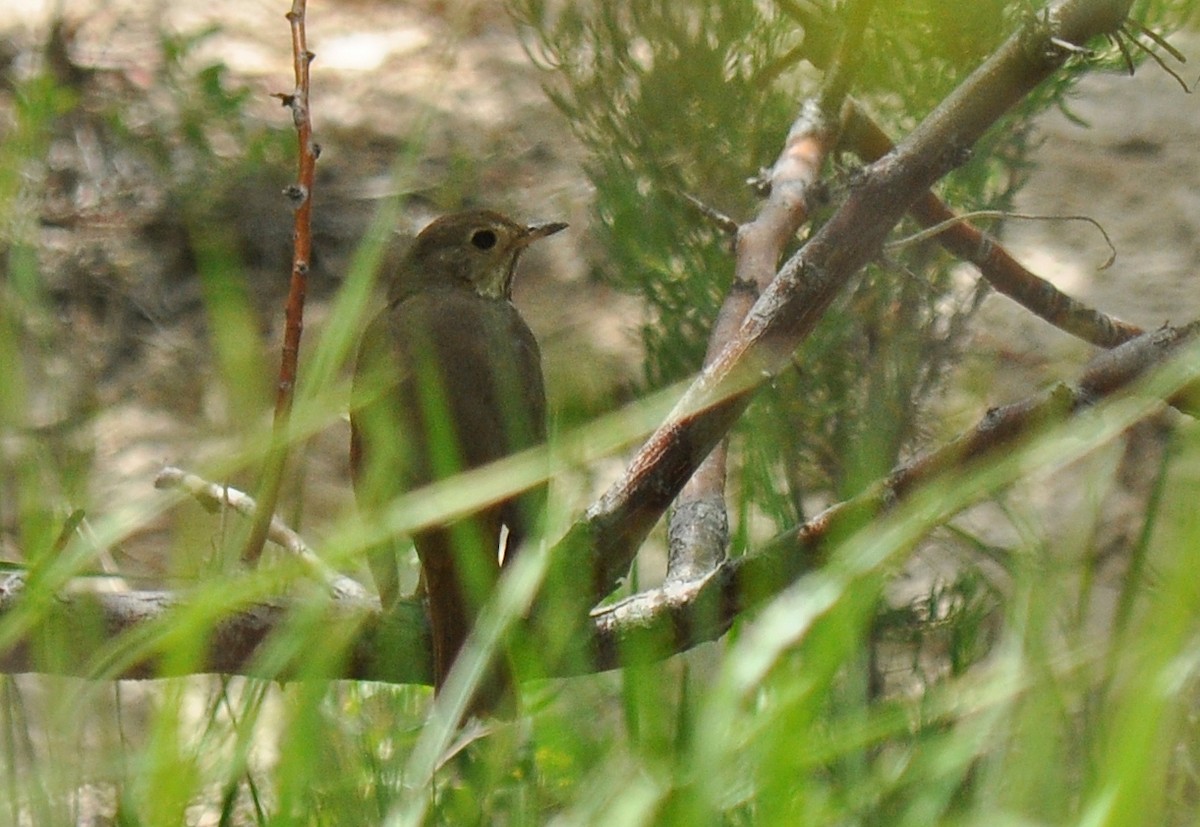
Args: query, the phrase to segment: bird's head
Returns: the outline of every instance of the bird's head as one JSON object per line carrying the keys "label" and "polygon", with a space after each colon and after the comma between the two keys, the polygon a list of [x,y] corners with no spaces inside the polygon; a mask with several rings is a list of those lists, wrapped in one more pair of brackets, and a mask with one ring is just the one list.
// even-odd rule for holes
{"label": "bird's head", "polygon": [[493,211],[477,210],[446,215],[435,220],[421,231],[390,287],[388,300],[393,302],[422,289],[435,288],[467,289],[487,298],[508,300],[511,296],[513,275],[520,253],[532,242],[565,229],[567,224],[558,222],[524,225]]}

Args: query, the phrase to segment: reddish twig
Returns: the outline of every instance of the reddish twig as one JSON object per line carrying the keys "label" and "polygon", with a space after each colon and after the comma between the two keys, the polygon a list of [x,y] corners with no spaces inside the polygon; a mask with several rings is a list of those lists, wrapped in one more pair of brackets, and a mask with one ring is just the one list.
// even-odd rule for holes
{"label": "reddish twig", "polygon": [[276,95],[291,112],[298,137],[298,181],[285,191],[294,206],[294,247],[289,291],[285,312],[285,332],[277,387],[271,447],[266,460],[258,500],[259,505],[241,559],[251,564],[257,562],[265,544],[278,500],[288,453],[287,431],[293,404],[300,343],[303,329],[303,314],[312,249],[311,216],[315,168],[320,149],[313,141],[309,103],[310,67],[314,54],[307,49],[305,22],[306,0],[293,0],[292,8],[287,14],[292,36],[295,88],[292,93]]}

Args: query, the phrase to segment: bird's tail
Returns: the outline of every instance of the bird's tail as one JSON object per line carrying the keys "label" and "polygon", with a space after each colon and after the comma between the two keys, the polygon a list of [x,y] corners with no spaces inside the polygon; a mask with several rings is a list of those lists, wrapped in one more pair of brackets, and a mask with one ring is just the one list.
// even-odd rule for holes
{"label": "bird's tail", "polygon": [[[499,532],[479,531],[479,524],[460,523],[454,526],[424,533],[415,539],[423,574],[431,627],[435,693],[441,690],[457,657],[472,629],[480,607],[494,589],[499,573],[496,551]],[[508,717],[516,713],[515,679],[510,661],[503,647],[498,647],[486,672],[478,684],[467,708],[467,715]]]}

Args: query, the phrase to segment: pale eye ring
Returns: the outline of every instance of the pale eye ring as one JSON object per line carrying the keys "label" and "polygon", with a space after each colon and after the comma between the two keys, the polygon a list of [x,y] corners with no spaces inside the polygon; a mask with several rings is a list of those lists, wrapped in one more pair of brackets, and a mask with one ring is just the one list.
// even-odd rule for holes
{"label": "pale eye ring", "polygon": [[495,246],[497,242],[497,237],[495,232],[489,229],[483,229],[473,232],[470,238],[470,243],[479,250],[488,250]]}

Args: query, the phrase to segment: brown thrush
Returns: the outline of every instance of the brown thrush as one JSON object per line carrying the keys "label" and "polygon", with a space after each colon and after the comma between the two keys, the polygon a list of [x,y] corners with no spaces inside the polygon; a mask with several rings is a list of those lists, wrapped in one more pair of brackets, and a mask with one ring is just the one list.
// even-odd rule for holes
{"label": "brown thrush", "polygon": [[[546,440],[546,405],[539,349],[532,333],[510,300],[514,271],[521,252],[534,241],[566,228],[562,222],[525,226],[492,211],[468,211],[439,218],[424,229],[388,284],[387,306],[365,330],[356,365],[352,414],[351,464],[360,505],[377,508],[399,494],[501,458]],[[498,580],[502,560],[508,562],[532,527],[545,497],[545,485],[490,504],[451,523],[424,529],[413,537],[421,566],[430,615],[435,689],[441,688],[482,604]],[[385,609],[397,599],[398,577],[394,549],[372,551],[369,561]],[[505,662],[491,670],[473,701],[472,711],[487,711],[499,701],[512,677]],[[508,532],[501,548],[502,525]]]}

